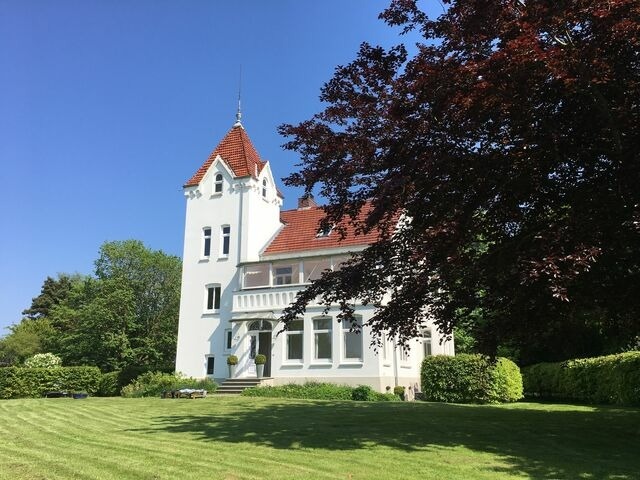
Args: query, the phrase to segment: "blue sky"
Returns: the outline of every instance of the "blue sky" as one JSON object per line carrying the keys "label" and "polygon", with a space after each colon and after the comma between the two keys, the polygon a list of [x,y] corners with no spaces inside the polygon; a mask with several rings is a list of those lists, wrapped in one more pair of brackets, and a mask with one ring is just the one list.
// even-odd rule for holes
{"label": "blue sky", "polygon": [[[389,2],[380,0],[167,1],[0,0],[0,161],[2,235],[0,239],[0,336],[6,326],[20,320],[22,311],[39,292],[43,280],[60,272],[91,274],[100,244],[108,240],[140,239],[151,248],[182,256],[184,201],[181,188],[232,125],[236,109],[239,69],[242,64],[243,123],[263,159],[271,160],[275,175],[282,178],[295,168],[296,156],[280,149],[284,140],[275,132],[278,124],[300,122],[320,110],[319,90],[337,65],[352,61],[361,41],[388,46],[400,42],[398,32],[376,18]],[[300,192],[282,187],[286,208],[293,208]]]}

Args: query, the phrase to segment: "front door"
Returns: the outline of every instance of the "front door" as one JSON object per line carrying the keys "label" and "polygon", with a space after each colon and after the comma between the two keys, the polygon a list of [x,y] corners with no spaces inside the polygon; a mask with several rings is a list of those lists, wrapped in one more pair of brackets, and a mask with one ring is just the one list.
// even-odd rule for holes
{"label": "front door", "polygon": [[265,355],[266,359],[266,362],[264,366],[264,377],[271,377],[271,338],[272,334],[269,330],[268,332],[260,332],[258,336],[258,353]]}
{"label": "front door", "polygon": [[245,371],[247,377],[255,377],[257,373],[255,362],[255,358],[257,354],[263,354],[266,358],[263,374],[266,378],[271,376],[271,353],[272,331],[272,326],[270,322],[265,320],[257,320],[248,325],[249,354],[247,360],[248,364]]}

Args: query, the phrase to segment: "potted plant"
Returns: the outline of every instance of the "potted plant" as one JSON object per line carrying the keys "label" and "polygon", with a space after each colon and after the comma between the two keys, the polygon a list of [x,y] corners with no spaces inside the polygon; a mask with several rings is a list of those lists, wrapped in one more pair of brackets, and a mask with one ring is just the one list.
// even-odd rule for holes
{"label": "potted plant", "polygon": [[229,370],[229,378],[234,378],[236,366],[238,362],[238,360],[237,356],[233,355],[229,355],[227,358],[227,363]]}
{"label": "potted plant", "polygon": [[266,356],[262,354],[257,354],[255,358],[256,369],[257,371],[257,376],[258,378],[262,378],[264,374],[264,366],[266,362]]}

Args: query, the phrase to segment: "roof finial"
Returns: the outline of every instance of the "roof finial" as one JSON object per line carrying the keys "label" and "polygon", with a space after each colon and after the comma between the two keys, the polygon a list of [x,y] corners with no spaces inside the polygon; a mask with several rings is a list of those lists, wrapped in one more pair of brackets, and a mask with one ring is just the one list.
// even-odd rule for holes
{"label": "roof finial", "polygon": [[242,116],[241,109],[241,88],[242,72],[242,68],[240,64],[239,86],[238,84],[238,106],[236,116],[236,121],[234,125],[235,126],[242,126],[241,120]]}

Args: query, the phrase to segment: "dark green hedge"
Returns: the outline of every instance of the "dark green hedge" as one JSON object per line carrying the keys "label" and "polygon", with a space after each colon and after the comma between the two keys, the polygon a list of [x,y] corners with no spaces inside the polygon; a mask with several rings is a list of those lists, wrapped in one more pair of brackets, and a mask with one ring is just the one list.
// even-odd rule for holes
{"label": "dark green hedge", "polygon": [[280,386],[273,386],[257,387],[245,389],[241,394],[245,396],[259,397],[295,398],[302,399],[374,401],[399,401],[398,397],[392,394],[383,394],[375,391],[368,386],[351,387],[346,385],[338,385],[330,383],[312,382],[308,382],[304,384],[288,384]]}
{"label": "dark green hedge", "polygon": [[440,355],[428,357],[423,361],[421,371],[422,391],[425,400],[430,401],[461,403],[489,403],[512,402],[519,400],[523,395],[522,377],[516,364],[505,358],[499,358],[493,361],[489,357],[478,355],[461,354],[454,356],[448,356]]}
{"label": "dark green hedge", "polygon": [[559,399],[600,404],[640,405],[640,350],[618,354],[592,358],[571,360],[557,363],[540,363],[523,368],[523,374],[525,394],[530,397],[553,399]]}
{"label": "dark green hedge", "polygon": [[32,397],[41,397],[49,391],[86,392],[93,396],[98,390],[102,376],[100,370],[96,367],[67,367],[45,368],[5,367],[0,369],[0,398],[6,399]]}

